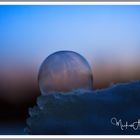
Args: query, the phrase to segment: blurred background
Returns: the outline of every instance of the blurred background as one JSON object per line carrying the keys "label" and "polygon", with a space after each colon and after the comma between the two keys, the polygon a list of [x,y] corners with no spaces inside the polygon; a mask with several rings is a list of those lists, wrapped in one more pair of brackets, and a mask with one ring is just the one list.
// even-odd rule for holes
{"label": "blurred background", "polygon": [[126,82],[132,80],[140,80],[140,6],[114,6],[100,6],[92,5],[80,6],[70,6],[66,5],[60,6],[51,5],[37,6],[11,5],[7,6],[1,5],[0,10],[0,83],[0,134],[24,134],[23,130],[26,125],[25,121],[28,116],[28,108],[36,104],[36,99],[40,94],[37,78],[40,65],[45,58],[52,53],[61,50],[72,50],[84,56],[89,63],[93,72],[94,81],[93,85],[95,90],[97,89],[106,88],[115,83],[122,82]]}

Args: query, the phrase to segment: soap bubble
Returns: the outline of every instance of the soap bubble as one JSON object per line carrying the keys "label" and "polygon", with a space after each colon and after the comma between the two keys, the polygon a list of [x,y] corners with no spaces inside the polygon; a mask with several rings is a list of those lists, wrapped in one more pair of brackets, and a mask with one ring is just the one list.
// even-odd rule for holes
{"label": "soap bubble", "polygon": [[41,90],[42,95],[45,95],[49,93],[50,92],[57,92],[55,91],[62,92],[66,92],[77,89],[86,89],[91,90],[93,87],[93,79],[92,72],[88,63],[85,58],[84,58],[79,54],[72,51],[59,51],[52,54],[45,59],[40,68],[38,77],[40,90]]}

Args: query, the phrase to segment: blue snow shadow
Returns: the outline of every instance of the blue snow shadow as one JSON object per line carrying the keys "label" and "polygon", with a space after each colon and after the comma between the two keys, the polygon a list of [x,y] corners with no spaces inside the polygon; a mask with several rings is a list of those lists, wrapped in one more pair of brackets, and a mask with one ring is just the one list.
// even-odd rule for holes
{"label": "blue snow shadow", "polygon": [[[35,106],[29,110],[30,118],[27,119],[27,129],[28,134],[49,134],[54,135],[58,134],[67,135],[107,135],[105,134],[111,135],[126,134],[124,135],[133,134],[140,134],[140,124],[137,123],[140,118],[140,81],[132,81],[128,83],[124,83],[113,85],[109,88],[93,91],[89,91],[80,89],[66,93],[51,93],[46,96],[42,96],[38,97],[37,102],[37,106]],[[121,118],[123,124],[119,123],[118,126],[112,124],[111,119],[115,117],[118,122]],[[134,123],[134,126],[123,127],[126,123],[127,121],[129,125]],[[121,129],[121,125],[123,129]]]}

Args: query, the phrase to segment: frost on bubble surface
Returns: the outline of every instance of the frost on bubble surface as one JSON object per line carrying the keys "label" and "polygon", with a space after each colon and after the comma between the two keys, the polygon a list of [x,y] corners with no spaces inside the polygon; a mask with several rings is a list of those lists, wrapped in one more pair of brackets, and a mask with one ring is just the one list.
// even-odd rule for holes
{"label": "frost on bubble surface", "polygon": [[77,53],[70,51],[59,51],[57,52],[52,54],[45,59],[40,68],[38,77],[40,90],[43,96],[44,95],[48,94],[48,92],[55,92],[53,91],[62,92],[68,92],[72,90],[81,88],[84,89],[92,89],[93,87],[93,79],[92,72],[88,63],[84,57]]}

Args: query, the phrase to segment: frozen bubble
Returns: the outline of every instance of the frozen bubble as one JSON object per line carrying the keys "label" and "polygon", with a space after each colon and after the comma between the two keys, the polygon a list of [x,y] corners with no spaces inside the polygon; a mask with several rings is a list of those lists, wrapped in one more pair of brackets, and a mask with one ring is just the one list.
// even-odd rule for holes
{"label": "frozen bubble", "polygon": [[72,90],[81,88],[82,89],[92,89],[93,87],[93,79],[92,72],[88,63],[80,54],[70,51],[61,51],[54,53],[47,57],[42,64],[40,68],[38,77],[40,90],[41,90],[42,95],[45,95],[49,93],[50,92],[56,92],[54,91],[63,92],[67,92]]}

